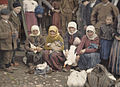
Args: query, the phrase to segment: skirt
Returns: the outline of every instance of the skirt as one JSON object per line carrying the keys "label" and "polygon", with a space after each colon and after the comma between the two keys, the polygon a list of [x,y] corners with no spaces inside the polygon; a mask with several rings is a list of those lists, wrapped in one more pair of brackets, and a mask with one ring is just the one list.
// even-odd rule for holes
{"label": "skirt", "polygon": [[25,18],[28,30],[28,34],[32,33],[31,32],[31,28],[33,25],[37,25],[37,18],[35,17],[35,13],[33,12],[25,12]]}
{"label": "skirt", "polygon": [[94,68],[93,67],[97,65],[95,64],[99,64],[101,62],[100,57],[100,53],[87,53],[80,55],[80,58],[78,62],[78,65],[81,70],[85,70],[90,68]]}
{"label": "skirt", "polygon": [[100,52],[101,59],[108,60],[108,59],[110,55],[111,48],[113,40],[107,40],[101,39],[100,42],[100,47],[101,45]]}
{"label": "skirt", "polygon": [[44,61],[46,61],[50,67],[54,70],[56,70],[61,71],[64,63],[65,62],[65,58],[62,52],[52,52],[51,54],[49,50],[45,50],[43,56]]}
{"label": "skirt", "polygon": [[108,67],[112,73],[117,74],[115,75],[120,75],[120,41],[119,41],[115,39],[112,46],[110,56],[109,63],[109,67]]}

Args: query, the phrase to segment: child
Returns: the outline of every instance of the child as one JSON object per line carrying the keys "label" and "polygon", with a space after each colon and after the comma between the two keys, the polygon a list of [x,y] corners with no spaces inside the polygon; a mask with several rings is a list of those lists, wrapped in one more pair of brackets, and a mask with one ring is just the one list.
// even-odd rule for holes
{"label": "child", "polygon": [[106,18],[106,23],[101,26],[100,29],[100,47],[101,45],[100,52],[102,61],[101,62],[103,65],[107,67],[108,65],[108,60],[110,53],[111,48],[113,40],[113,35],[115,28],[114,30],[112,23],[113,25],[113,22],[112,15],[108,15]]}
{"label": "child", "polygon": [[13,52],[13,44],[15,49],[16,47],[16,41],[18,36],[17,32],[10,21],[7,19],[9,19],[10,11],[7,9],[2,9],[1,12],[1,17],[2,19],[0,21],[0,50],[1,64],[1,68],[3,68],[3,70],[8,72],[13,73],[13,71],[11,67],[10,68],[11,61],[13,54],[12,56]]}
{"label": "child", "polygon": [[112,73],[116,75],[120,75],[120,15],[118,16],[118,20],[117,33],[116,32],[115,37],[111,50],[110,56],[109,59],[110,57],[109,62],[109,68]]}

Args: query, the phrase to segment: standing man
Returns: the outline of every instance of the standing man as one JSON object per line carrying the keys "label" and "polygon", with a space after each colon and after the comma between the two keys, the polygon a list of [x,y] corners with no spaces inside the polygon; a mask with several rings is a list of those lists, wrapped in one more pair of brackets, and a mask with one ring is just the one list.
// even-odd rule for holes
{"label": "standing man", "polygon": [[[21,33],[21,24],[18,14],[20,13],[21,9],[21,4],[18,2],[14,2],[13,5],[13,9],[10,15],[9,21],[10,20],[14,27],[17,31],[18,33],[17,46],[17,50],[21,50],[20,45],[20,41],[21,35],[20,37]],[[18,64],[14,62],[14,60],[13,58],[13,62],[12,60],[13,64],[17,65],[15,64]],[[15,57],[15,52],[12,54],[14,54],[13,57]],[[15,49],[14,48],[14,50],[15,50]]]}
{"label": "standing man", "polygon": [[1,68],[3,68],[3,70],[8,72],[13,73],[11,66],[10,68],[12,58],[13,50],[13,44],[15,49],[16,47],[16,43],[17,35],[17,31],[16,30],[10,21],[8,20],[10,15],[10,11],[7,9],[2,9],[1,12],[1,17],[2,19],[0,21],[0,55],[1,59],[0,60],[1,64]]}
{"label": "standing man", "polygon": [[77,9],[78,5],[78,1],[76,0],[61,0],[60,8],[62,20],[62,24],[63,34],[64,35],[66,31],[68,22],[69,22],[74,19],[72,18],[75,16],[73,16],[75,13]]}

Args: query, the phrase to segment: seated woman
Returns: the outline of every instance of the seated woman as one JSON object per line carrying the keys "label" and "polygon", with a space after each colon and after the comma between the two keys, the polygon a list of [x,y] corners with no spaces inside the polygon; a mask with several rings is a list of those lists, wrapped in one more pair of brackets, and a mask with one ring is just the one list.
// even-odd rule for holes
{"label": "seated woman", "polygon": [[64,38],[64,44],[65,54],[67,55],[68,54],[68,50],[69,50],[71,45],[75,45],[76,46],[80,44],[81,40],[80,40],[82,36],[81,35],[79,31],[77,29],[77,24],[74,22],[72,21],[68,23],[68,26],[67,31]]}
{"label": "seated woman", "polygon": [[[65,61],[69,61],[72,57],[72,60],[74,56],[75,58],[77,57],[73,55],[75,55],[75,51],[77,46],[80,44],[81,40],[80,40],[82,36],[81,37],[81,33],[77,30],[77,24],[74,22],[72,21],[68,23],[67,31],[64,38],[64,51],[63,52],[67,60]],[[62,70],[64,71],[68,71],[71,67],[72,65],[76,66],[72,63],[73,62],[73,60],[70,64],[69,64],[65,62],[64,67],[67,67]]]}
{"label": "seated woman", "polygon": [[97,64],[100,63],[100,53],[98,53],[99,43],[99,39],[95,32],[95,27],[91,25],[89,25],[86,30],[86,35],[83,36],[81,42],[77,48],[77,55],[76,60],[78,61],[78,65],[80,69],[81,70],[85,70],[93,67]]}
{"label": "seated woman", "polygon": [[31,33],[27,39],[26,39],[25,43],[25,47],[27,60],[27,65],[30,67],[38,64],[43,63],[42,55],[43,51],[43,48],[45,44],[45,42],[44,38],[40,35],[40,31],[38,26],[37,25],[33,25],[31,28]]}
{"label": "seated woman", "polygon": [[65,59],[62,52],[64,48],[64,44],[63,39],[59,34],[58,32],[58,28],[55,26],[51,26],[49,27],[48,36],[46,38],[45,48],[44,46],[45,51],[43,55],[44,60],[45,60],[52,69],[55,70],[61,71],[62,69],[63,64],[65,60]]}

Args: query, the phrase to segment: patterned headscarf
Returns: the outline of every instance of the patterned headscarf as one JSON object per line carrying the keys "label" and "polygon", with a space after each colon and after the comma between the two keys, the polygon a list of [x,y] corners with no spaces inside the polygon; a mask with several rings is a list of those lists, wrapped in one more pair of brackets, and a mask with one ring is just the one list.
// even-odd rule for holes
{"label": "patterned headscarf", "polygon": [[[97,36],[95,29],[96,28],[92,25],[89,25],[86,30],[86,34],[89,40],[94,40]],[[93,34],[90,38],[88,35],[88,31],[92,31],[93,33]]]}
{"label": "patterned headscarf", "polygon": [[[31,32],[30,36],[39,36],[40,35],[40,31],[38,26],[37,25],[33,25],[31,28]],[[38,34],[37,35],[33,34],[33,30],[38,30]]]}

